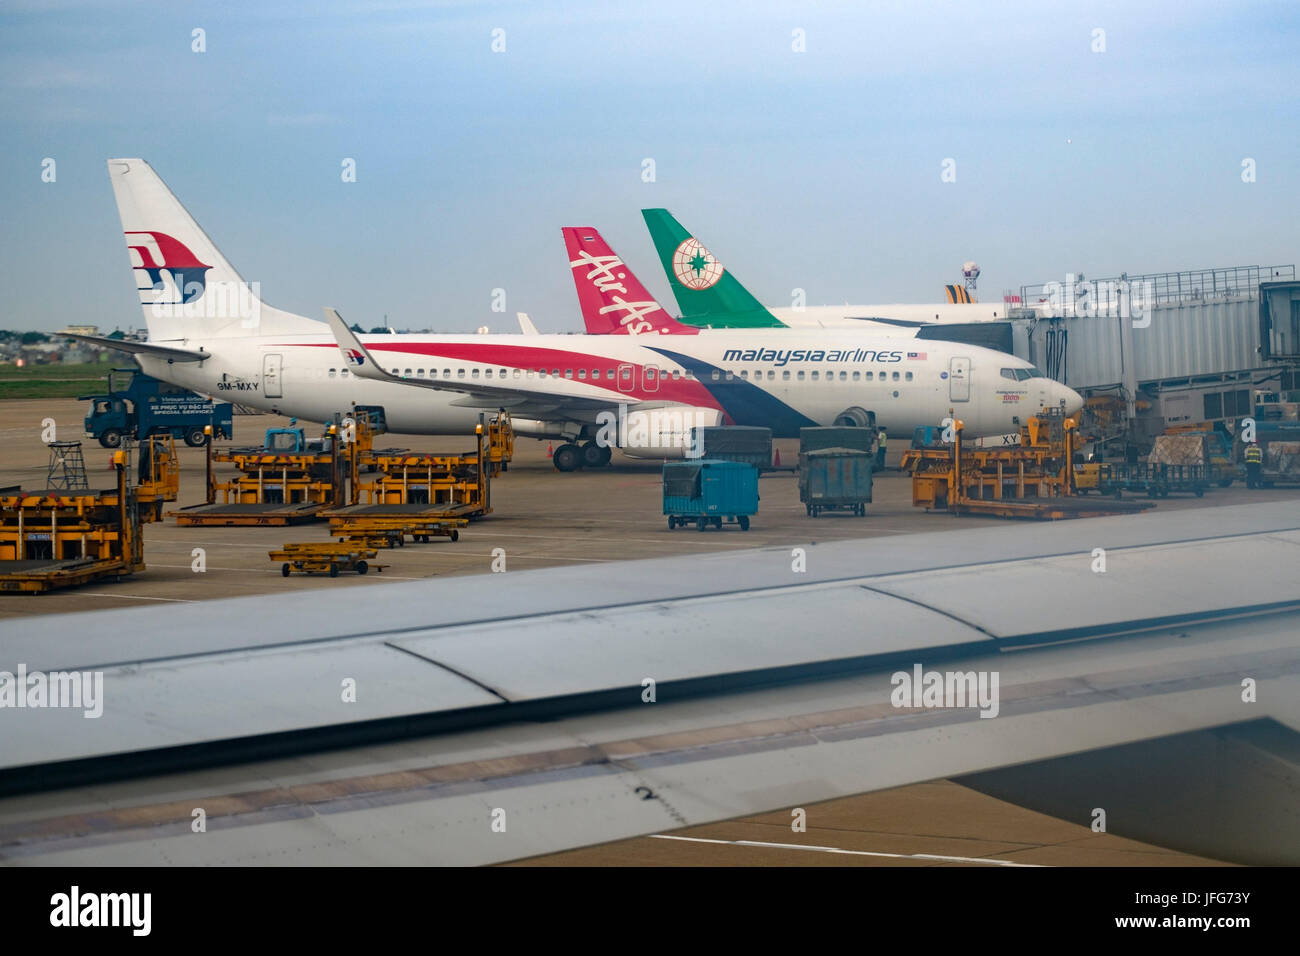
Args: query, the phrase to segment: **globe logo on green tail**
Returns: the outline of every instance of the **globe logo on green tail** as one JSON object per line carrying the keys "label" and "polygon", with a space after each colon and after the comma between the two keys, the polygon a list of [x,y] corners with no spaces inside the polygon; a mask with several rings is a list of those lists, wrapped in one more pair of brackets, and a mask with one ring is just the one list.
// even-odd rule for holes
{"label": "globe logo on green tail", "polygon": [[682,242],[674,252],[672,261],[675,278],[684,286],[693,290],[704,290],[716,284],[723,275],[724,269],[717,260],[705,247],[692,237]]}

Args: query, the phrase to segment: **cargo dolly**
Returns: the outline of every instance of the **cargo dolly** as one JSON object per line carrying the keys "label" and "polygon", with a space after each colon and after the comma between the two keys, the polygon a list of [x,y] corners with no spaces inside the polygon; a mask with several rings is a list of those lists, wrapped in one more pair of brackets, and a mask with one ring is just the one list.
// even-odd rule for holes
{"label": "cargo dolly", "polygon": [[1096,489],[1100,495],[1111,494],[1118,498],[1125,492],[1144,493],[1150,498],[1164,498],[1172,494],[1191,494],[1201,498],[1218,476],[1217,472],[1202,465],[1184,465],[1140,463],[1101,463],[1098,467]]}
{"label": "cargo dolly", "polygon": [[453,543],[459,540],[461,529],[467,527],[472,506],[446,506],[436,509],[426,505],[358,505],[332,511],[328,514],[331,536],[364,544],[368,547],[402,547],[408,535],[416,543],[426,543],[435,537],[448,537]]}
{"label": "cargo dolly", "polygon": [[288,577],[292,571],[307,573],[328,573],[330,577],[337,577],[340,571],[354,571],[360,575],[366,575],[371,568],[380,573],[387,565],[370,563],[377,555],[376,550],[363,548],[353,543],[311,542],[287,544],[281,549],[268,552],[271,560],[283,562],[281,566],[281,576]]}

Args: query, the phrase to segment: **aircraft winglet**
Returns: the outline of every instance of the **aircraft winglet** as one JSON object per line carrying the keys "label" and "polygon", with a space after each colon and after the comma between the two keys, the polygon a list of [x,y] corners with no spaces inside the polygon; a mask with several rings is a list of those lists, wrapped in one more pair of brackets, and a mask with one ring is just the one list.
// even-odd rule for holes
{"label": "aircraft winglet", "polygon": [[336,309],[325,307],[324,312],[342,356],[346,367],[359,377],[376,380],[392,380],[393,376],[383,370],[376,362],[356,334],[344,321]]}

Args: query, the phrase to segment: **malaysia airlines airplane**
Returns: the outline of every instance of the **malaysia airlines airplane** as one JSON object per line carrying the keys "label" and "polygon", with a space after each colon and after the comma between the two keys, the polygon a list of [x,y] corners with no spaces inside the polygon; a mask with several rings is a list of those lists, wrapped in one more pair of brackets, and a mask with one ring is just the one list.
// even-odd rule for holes
{"label": "malaysia airlines airplane", "polygon": [[899,434],[951,417],[962,419],[970,436],[1005,434],[1044,405],[1080,409],[1081,396],[1011,355],[955,343],[927,342],[925,351],[910,351],[901,339],[852,331],[704,331],[687,336],[397,334],[354,336],[333,310],[326,310],[331,326],[268,306],[234,269],[148,164],[139,158],[107,161],[150,341],[137,343],[88,337],[132,354],[145,373],[187,388],[274,412],[323,422],[355,405],[382,406],[390,429],[402,433],[453,434],[471,432],[482,412],[508,409],[518,434],[564,440],[553,456],[559,470],[607,465],[612,446],[633,457],[682,458],[695,425],[739,424],[769,426],[776,437],[795,437],[801,427],[864,420],[869,409],[878,423]]}
{"label": "malaysia airlines airplane", "polygon": [[881,333],[915,336],[917,329],[928,326],[1002,321],[1007,318],[1004,306],[980,303],[889,304],[766,308],[712,254],[665,209],[641,210],[681,313],[681,321],[688,325],[715,328],[854,328]]}

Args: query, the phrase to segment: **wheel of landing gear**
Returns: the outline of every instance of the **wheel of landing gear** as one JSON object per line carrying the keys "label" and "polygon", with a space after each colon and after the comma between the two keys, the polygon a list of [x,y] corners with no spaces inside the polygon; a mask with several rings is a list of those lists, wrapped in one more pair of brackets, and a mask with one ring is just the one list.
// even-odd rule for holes
{"label": "wheel of landing gear", "polygon": [[581,446],[582,462],[582,468],[597,468],[605,466],[609,462],[611,455],[610,447],[598,445],[595,441],[588,441]]}
{"label": "wheel of landing gear", "polygon": [[582,467],[583,460],[582,451],[577,445],[565,443],[553,452],[553,464],[559,472],[572,472]]}

